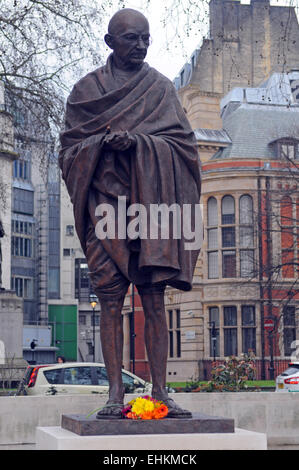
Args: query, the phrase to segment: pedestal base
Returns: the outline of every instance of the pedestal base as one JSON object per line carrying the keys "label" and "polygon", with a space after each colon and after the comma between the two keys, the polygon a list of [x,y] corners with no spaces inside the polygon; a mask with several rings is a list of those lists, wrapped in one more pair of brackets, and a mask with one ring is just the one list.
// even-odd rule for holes
{"label": "pedestal base", "polygon": [[95,414],[88,418],[84,415],[62,415],[61,427],[82,436],[124,435],[155,434],[169,434],[202,433],[234,433],[234,419],[215,416],[210,416],[200,413],[193,413],[191,418],[177,419],[179,418],[166,418],[158,420],[142,420],[120,419],[97,419]]}
{"label": "pedestal base", "polygon": [[175,434],[104,435],[98,436],[81,436],[61,427],[38,427],[36,431],[36,450],[102,450],[106,451],[113,450],[170,450],[267,450],[267,445],[266,434],[248,431],[236,428],[234,433],[197,433]]}

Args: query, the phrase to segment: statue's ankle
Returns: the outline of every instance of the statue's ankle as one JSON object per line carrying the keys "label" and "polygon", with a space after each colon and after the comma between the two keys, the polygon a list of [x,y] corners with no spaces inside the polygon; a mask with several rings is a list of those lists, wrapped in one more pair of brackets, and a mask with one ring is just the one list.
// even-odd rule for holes
{"label": "statue's ankle", "polygon": [[166,388],[161,387],[153,389],[155,388],[153,386],[152,393],[152,397],[158,400],[164,400],[168,398],[168,394],[166,390]]}

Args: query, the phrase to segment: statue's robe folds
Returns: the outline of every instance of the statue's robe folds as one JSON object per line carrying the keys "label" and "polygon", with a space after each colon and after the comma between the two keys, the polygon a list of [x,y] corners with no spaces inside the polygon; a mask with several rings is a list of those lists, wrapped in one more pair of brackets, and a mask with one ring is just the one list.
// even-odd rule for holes
{"label": "statue's robe folds", "polygon": [[[182,208],[184,204],[197,205],[200,198],[200,172],[196,141],[172,83],[145,62],[140,70],[124,82],[113,67],[113,54],[105,65],[88,74],[75,85],[67,101],[65,128],[61,135],[61,147],[59,163],[73,206],[76,230],[88,263],[92,284],[99,297],[117,296],[127,290],[130,281],[138,285],[169,285],[182,290],[191,290],[192,279],[199,250],[186,250],[184,234],[181,225],[181,238],[173,238],[171,229],[169,239],[155,239],[148,237],[131,240],[124,233],[124,226],[118,220],[123,220],[123,214],[118,213],[118,196],[126,197],[127,207],[131,204],[141,204],[149,210],[151,204],[165,204],[169,207],[176,203]],[[99,219],[95,214],[96,207],[104,203],[109,204],[115,209],[116,221],[115,238],[98,239],[95,234],[95,227]],[[127,131],[136,137],[136,146],[124,152],[108,150],[103,143],[108,127],[112,132]],[[194,228],[194,215],[190,229]],[[133,219],[128,217],[126,223]]]}

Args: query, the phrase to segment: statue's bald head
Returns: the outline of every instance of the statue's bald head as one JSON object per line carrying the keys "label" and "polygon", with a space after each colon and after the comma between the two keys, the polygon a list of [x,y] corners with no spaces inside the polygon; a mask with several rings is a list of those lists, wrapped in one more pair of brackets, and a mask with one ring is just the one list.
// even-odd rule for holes
{"label": "statue's bald head", "polygon": [[126,8],[121,10],[114,14],[109,23],[108,30],[108,34],[105,35],[105,41],[109,47],[113,50],[113,61],[116,66],[123,69],[139,69],[142,65],[150,43],[149,24],[145,16],[140,12],[133,9]]}
{"label": "statue's bald head", "polygon": [[115,13],[110,20],[108,27],[108,33],[112,35],[116,35],[120,33],[123,29],[123,28],[140,25],[140,27],[146,27],[149,31],[149,24],[147,18],[143,14],[136,10],[128,8],[124,8]]}

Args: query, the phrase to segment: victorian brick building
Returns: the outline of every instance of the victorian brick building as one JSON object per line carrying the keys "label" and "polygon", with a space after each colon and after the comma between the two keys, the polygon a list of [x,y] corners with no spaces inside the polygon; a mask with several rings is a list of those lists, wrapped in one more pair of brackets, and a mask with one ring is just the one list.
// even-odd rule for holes
{"label": "victorian brick building", "polygon": [[[205,240],[194,277],[194,289],[188,296],[176,294],[178,303],[173,310],[170,300],[166,297],[171,312],[180,311],[180,328],[178,332],[181,343],[176,358],[169,358],[168,379],[193,377],[199,375],[203,378],[208,376],[213,358],[220,359],[232,354],[238,355],[251,349],[257,354],[258,377],[269,377],[269,368],[277,367],[274,374],[279,372],[289,358],[298,333],[297,290],[297,267],[296,228],[298,224],[298,203],[296,194],[298,179],[298,102],[299,55],[298,51],[299,33],[298,22],[294,8],[272,6],[268,0],[252,1],[246,5],[238,1],[210,0],[210,30],[200,49],[196,50],[175,81],[181,100],[197,137],[202,164],[202,202],[204,210]],[[273,329],[265,329],[266,324],[273,325]],[[173,335],[170,331],[170,343]]]}
{"label": "victorian brick building", "polygon": [[[219,143],[219,150],[203,163],[203,202],[205,214],[205,240],[202,252],[203,262],[203,292],[202,303],[205,328],[204,343],[204,356],[220,358],[231,355],[236,355],[253,350],[258,358],[258,371],[261,376],[269,377],[269,366],[279,372],[296,348],[294,342],[299,335],[298,310],[299,293],[298,288],[298,252],[299,202],[298,195],[299,173],[299,104],[297,87],[299,72],[284,74],[275,73],[259,88],[235,88],[221,101],[222,131],[231,142],[222,147]],[[201,136],[201,145],[210,147],[209,135]],[[216,328],[216,339],[212,343],[212,326]]]}

